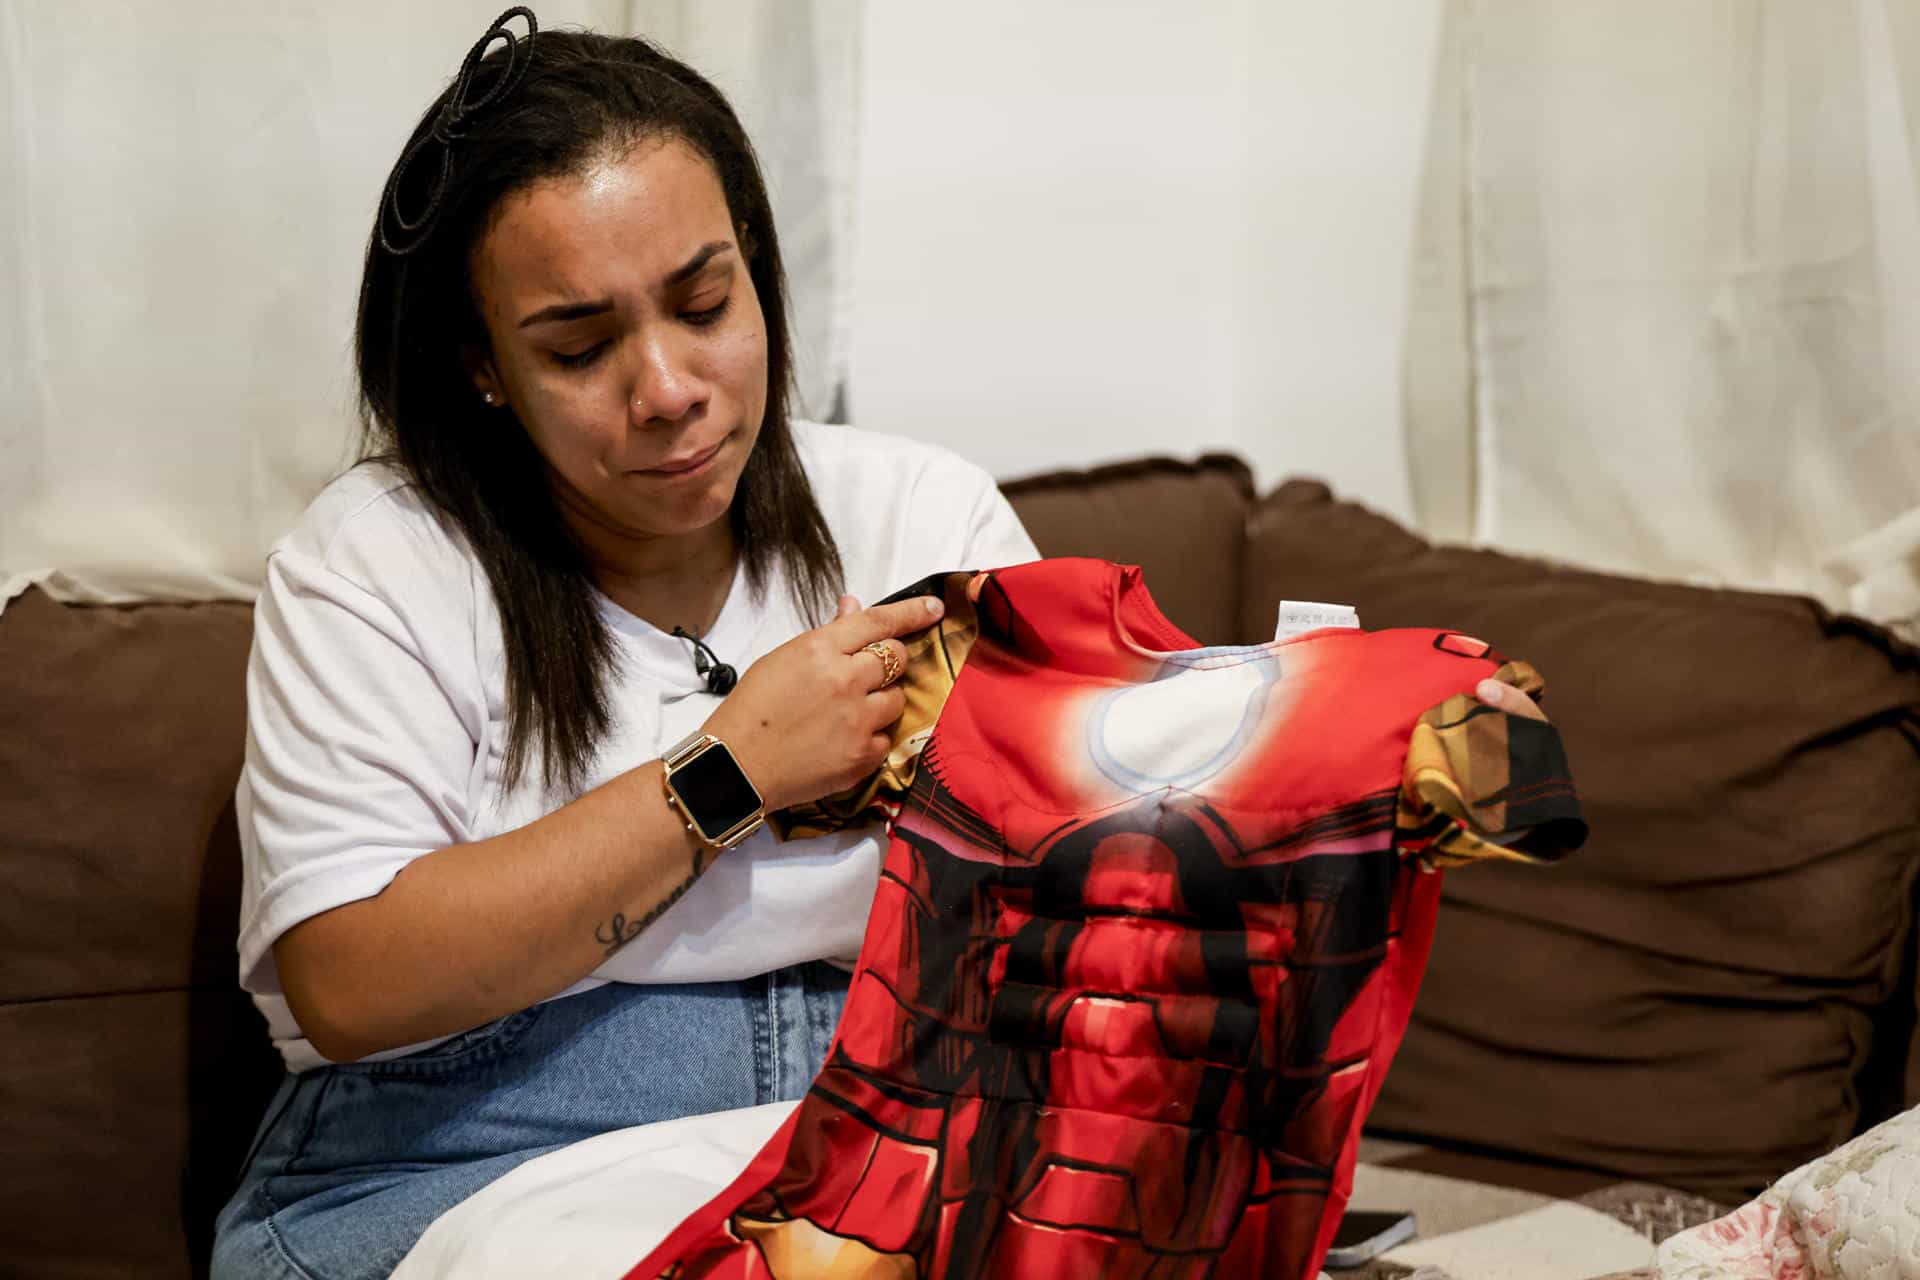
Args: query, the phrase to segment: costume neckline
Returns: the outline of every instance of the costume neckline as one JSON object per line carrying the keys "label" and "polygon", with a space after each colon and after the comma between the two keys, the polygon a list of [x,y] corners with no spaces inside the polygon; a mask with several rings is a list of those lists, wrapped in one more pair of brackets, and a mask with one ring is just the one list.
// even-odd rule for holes
{"label": "costume neckline", "polygon": [[1110,597],[1110,618],[1114,638],[1123,649],[1182,666],[1222,666],[1270,657],[1285,647],[1302,641],[1336,635],[1362,636],[1369,633],[1357,628],[1319,628],[1252,645],[1203,645],[1169,619],[1154,600],[1139,566],[1111,564],[1107,580]]}

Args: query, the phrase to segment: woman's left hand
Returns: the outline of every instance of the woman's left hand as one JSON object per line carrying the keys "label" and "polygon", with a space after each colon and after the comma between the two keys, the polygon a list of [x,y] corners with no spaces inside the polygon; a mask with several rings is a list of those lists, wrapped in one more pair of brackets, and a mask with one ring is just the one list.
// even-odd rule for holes
{"label": "woman's left hand", "polygon": [[1518,688],[1493,679],[1481,680],[1475,691],[1477,698],[1485,705],[1510,714],[1547,722],[1548,718],[1534,699]]}

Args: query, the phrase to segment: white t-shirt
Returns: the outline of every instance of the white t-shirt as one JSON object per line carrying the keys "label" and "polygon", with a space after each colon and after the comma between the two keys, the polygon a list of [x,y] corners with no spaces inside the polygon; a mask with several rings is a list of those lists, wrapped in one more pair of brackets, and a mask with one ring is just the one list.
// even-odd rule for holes
{"label": "white t-shirt", "polygon": [[[463,539],[437,518],[423,496],[388,468],[362,464],[328,485],[269,556],[248,669],[248,742],[237,798],[244,876],[239,952],[242,986],[252,994],[292,1071],[324,1062],[301,1034],[282,993],[270,948],[281,933],[315,914],[380,893],[414,857],[517,829],[557,807],[534,770],[510,791],[501,785],[506,715],[503,648],[496,604],[484,572]],[[612,981],[655,983],[735,980],[809,960],[856,957],[883,854],[881,832],[868,830],[782,844],[764,830],[716,862],[667,913],[564,996]],[[988,473],[937,447],[852,428],[794,423],[800,455],[845,567],[846,589],[868,604],[935,571],[1002,567],[1037,558],[1031,542]],[[717,703],[693,668],[690,645],[603,601],[622,659],[608,689],[615,720],[586,782],[588,789],[650,760],[703,723]],[[758,599],[741,571],[706,639],[719,658],[741,669],[806,629],[776,572]]]}

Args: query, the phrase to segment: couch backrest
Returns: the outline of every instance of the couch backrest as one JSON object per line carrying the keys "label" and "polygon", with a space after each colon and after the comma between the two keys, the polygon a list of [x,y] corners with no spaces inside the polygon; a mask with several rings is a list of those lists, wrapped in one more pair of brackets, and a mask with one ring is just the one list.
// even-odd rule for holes
{"label": "couch backrest", "polygon": [[32,590],[0,614],[0,1046],[0,1269],[23,1275],[164,1277],[189,1274],[190,1258],[205,1256],[213,1214],[223,1201],[279,1068],[261,1020],[237,988],[238,853],[231,800],[244,746],[243,673],[252,613],[244,604],[74,609]]}

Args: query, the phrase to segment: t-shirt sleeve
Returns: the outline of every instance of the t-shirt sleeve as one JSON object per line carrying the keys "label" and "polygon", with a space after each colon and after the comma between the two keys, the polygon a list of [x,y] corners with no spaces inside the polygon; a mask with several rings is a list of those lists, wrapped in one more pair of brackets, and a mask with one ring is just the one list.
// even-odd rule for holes
{"label": "t-shirt sleeve", "polygon": [[983,470],[980,475],[986,484],[973,505],[963,563],[970,568],[982,570],[998,569],[1039,559],[1040,554],[1006,497]]}
{"label": "t-shirt sleeve", "polygon": [[[1549,723],[1500,711],[1462,693],[1423,713],[1414,728],[1407,752],[1396,820],[1396,843],[1402,854],[1431,867],[1456,866],[1487,859],[1550,863],[1581,846],[1588,832],[1557,729]],[[1546,686],[1537,671],[1523,662],[1507,662],[1493,676],[1538,698]]]}
{"label": "t-shirt sleeve", "polygon": [[[439,597],[455,594],[445,581],[409,583],[405,567],[385,569],[392,592],[307,553],[282,550],[269,559],[247,672],[248,738],[237,802],[245,879],[239,947],[243,985],[258,992],[278,989],[269,949],[285,931],[315,914],[377,894],[414,858],[470,838],[468,809],[479,735],[485,722],[470,636],[461,634],[472,617]],[[389,544],[371,557],[405,560],[405,548]]]}

